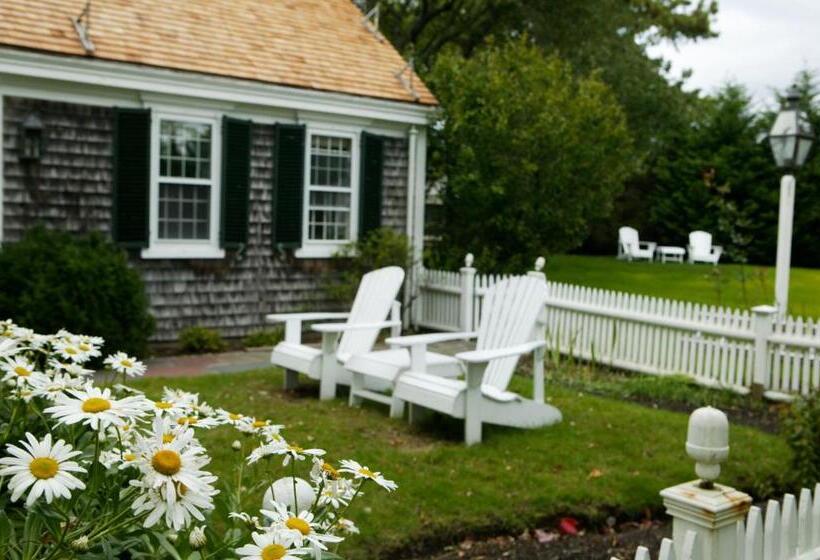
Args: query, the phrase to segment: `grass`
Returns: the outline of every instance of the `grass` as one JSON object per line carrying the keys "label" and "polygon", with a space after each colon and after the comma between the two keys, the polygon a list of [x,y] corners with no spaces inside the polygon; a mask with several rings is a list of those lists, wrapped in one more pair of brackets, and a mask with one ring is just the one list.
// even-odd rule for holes
{"label": "grass", "polygon": [[[606,516],[640,517],[648,510],[661,512],[660,489],[694,478],[693,465],[684,454],[687,415],[590,395],[576,389],[550,385],[550,401],[564,412],[564,423],[548,428],[527,431],[485,426],[485,443],[476,447],[464,448],[460,423],[436,416],[416,428],[387,417],[386,411],[379,407],[350,408],[340,399],[328,402],[317,401],[315,385],[293,395],[281,391],[281,371],[270,369],[240,374],[212,375],[181,379],[146,378],[137,384],[151,396],[157,396],[165,384],[200,393],[208,403],[286,424],[288,440],[328,449],[330,459],[355,458],[399,482],[399,492],[391,496],[373,489],[349,514],[359,523],[363,535],[350,539],[343,551],[350,559],[398,558],[397,549],[408,551],[451,542],[466,534],[515,532],[545,524],[564,513],[599,521]],[[720,480],[741,488],[754,490],[775,480],[785,470],[790,453],[782,440],[747,427],[732,426],[732,454]],[[229,445],[238,435],[224,427],[204,434],[203,439],[214,455],[213,472],[232,475],[240,457]],[[516,376],[512,388],[527,393],[529,382]],[[262,479],[262,472],[251,469],[252,476]]]}
{"label": "grass", "polygon": [[[613,257],[570,255],[557,255],[549,259],[546,270],[550,280],[590,286],[594,287],[709,304],[746,308],[762,304],[772,304],[774,297],[774,267],[728,264],[716,266],[667,263],[668,264],[619,261]],[[806,317],[820,317],[820,269],[793,268],[791,272],[789,312]]]}

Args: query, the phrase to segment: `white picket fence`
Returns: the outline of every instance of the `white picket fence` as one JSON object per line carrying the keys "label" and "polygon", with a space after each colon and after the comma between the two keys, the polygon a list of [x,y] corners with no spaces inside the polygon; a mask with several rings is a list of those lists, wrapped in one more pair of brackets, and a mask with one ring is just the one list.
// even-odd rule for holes
{"label": "white picket fence", "polygon": [[[782,400],[797,394],[808,394],[820,388],[820,322],[790,317],[778,319],[773,308],[762,306],[747,310],[711,306],[548,281],[547,339],[550,346],[563,354],[613,367],[649,374],[684,374],[707,386],[724,387],[744,394],[754,385],[762,386],[767,397]],[[477,274],[470,260],[459,272],[422,269],[414,326],[445,331],[474,330],[478,322],[484,292],[505,275]],[[542,274],[537,266],[533,274]]]}
{"label": "white picket fence", "polygon": [[[792,494],[786,494],[781,501],[770,500],[766,506],[765,512],[755,505],[751,507],[744,521],[737,522],[733,543],[734,556],[719,560],[820,560],[820,484],[816,484],[813,495],[809,489],[802,489],[798,499]],[[664,539],[658,552],[657,560],[710,560],[703,557],[701,544],[697,540],[695,533],[688,531],[681,543],[677,543],[670,539]],[[633,560],[651,560],[652,556],[646,547],[638,547]]]}

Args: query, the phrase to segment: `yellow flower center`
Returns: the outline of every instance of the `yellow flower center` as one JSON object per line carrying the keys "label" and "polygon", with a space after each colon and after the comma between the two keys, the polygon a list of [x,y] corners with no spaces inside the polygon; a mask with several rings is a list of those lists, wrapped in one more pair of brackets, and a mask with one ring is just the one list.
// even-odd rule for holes
{"label": "yellow flower center", "polygon": [[264,547],[261,552],[261,556],[262,560],[278,560],[284,557],[286,553],[285,547],[279,544],[272,544]]}
{"label": "yellow flower center", "polygon": [[253,422],[253,427],[256,428],[261,428],[267,425],[267,421],[259,420],[257,420]]}
{"label": "yellow flower center", "polygon": [[339,473],[330,463],[324,462],[322,466],[322,470],[332,478],[336,480],[339,476]]}
{"label": "yellow flower center", "polygon": [[131,453],[126,453],[123,455],[123,459],[127,462],[131,462],[135,460],[137,458],[135,454]]}
{"label": "yellow flower center", "polygon": [[106,399],[98,397],[92,397],[85,400],[82,405],[82,410],[87,413],[99,413],[111,409],[111,403]]}
{"label": "yellow flower center", "polygon": [[134,366],[133,362],[129,359],[125,359],[121,360],[120,365],[125,368],[131,368]]}
{"label": "yellow flower center", "polygon": [[158,401],[154,403],[156,408],[160,409],[165,410],[169,409],[173,407],[173,403],[168,402],[164,401]]}
{"label": "yellow flower center", "polygon": [[229,413],[228,416],[231,421],[238,421],[242,419],[244,417],[240,414],[233,413]]}
{"label": "yellow flower center", "polygon": [[30,472],[36,479],[49,479],[54,477],[57,473],[59,469],[59,465],[57,461],[49,457],[34,458],[29,465]]}
{"label": "yellow flower center", "polygon": [[286,526],[290,529],[294,530],[298,530],[303,536],[309,535],[311,530],[310,525],[303,519],[296,517],[290,517],[286,522]]}
{"label": "yellow flower center", "polygon": [[175,437],[173,434],[167,433],[162,435],[162,440],[164,444],[167,444],[173,442]]}
{"label": "yellow flower center", "polygon": [[362,475],[369,478],[374,478],[376,477],[375,473],[368,468],[366,467],[361,467],[358,472]]}
{"label": "yellow flower center", "polygon": [[79,346],[80,350],[84,351],[88,351],[92,349],[92,348],[89,344],[82,342],[84,343],[80,343]]}
{"label": "yellow flower center", "polygon": [[167,476],[171,476],[177,474],[181,468],[181,458],[179,454],[172,450],[160,450],[153,455],[152,462],[152,467],[158,472]]}
{"label": "yellow flower center", "polygon": [[23,366],[16,366],[13,371],[16,375],[23,377],[27,377],[31,375],[31,370]]}
{"label": "yellow flower center", "polygon": [[196,424],[198,420],[196,417],[190,416],[188,417],[182,417],[177,420],[178,425],[192,425]]}
{"label": "yellow flower center", "polygon": [[177,483],[177,489],[178,495],[183,496],[185,496],[188,490],[187,486],[181,483]]}
{"label": "yellow flower center", "polygon": [[290,451],[297,454],[303,452],[304,450],[303,448],[297,445],[289,445],[288,448]]}
{"label": "yellow flower center", "polygon": [[78,350],[72,346],[68,346],[63,349],[65,353],[70,355],[74,355],[78,354]]}

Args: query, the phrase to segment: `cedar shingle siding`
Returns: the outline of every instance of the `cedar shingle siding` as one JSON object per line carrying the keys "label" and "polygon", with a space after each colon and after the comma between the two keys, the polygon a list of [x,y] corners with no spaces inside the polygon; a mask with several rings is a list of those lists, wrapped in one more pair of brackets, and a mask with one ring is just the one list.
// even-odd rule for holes
{"label": "cedar shingle siding", "polygon": [[[320,286],[325,276],[326,261],[294,259],[291,252],[275,252],[272,247],[271,214],[274,126],[254,123],[251,128],[251,176],[248,242],[243,251],[230,251],[224,260],[142,260],[132,251],[132,263],[141,271],[157,322],[156,341],[174,341],[182,328],[195,325],[217,328],[225,337],[240,337],[265,326],[263,320],[265,313],[304,310],[329,305]],[[4,127],[3,242],[19,240],[25,229],[38,222],[53,228],[79,233],[94,230],[111,233],[113,109],[107,108],[7,97],[4,101]],[[406,230],[407,142],[401,139],[387,139],[385,143],[383,224],[402,232]],[[34,111],[43,119],[44,153],[37,175],[27,181],[17,155],[21,121]]]}

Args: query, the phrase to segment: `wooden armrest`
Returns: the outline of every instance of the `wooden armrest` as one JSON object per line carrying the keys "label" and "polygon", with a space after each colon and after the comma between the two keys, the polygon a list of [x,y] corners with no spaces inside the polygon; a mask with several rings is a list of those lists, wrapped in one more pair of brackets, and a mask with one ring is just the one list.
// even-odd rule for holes
{"label": "wooden armrest", "polygon": [[436,333],[404,336],[398,337],[393,337],[386,339],[386,343],[391,346],[408,347],[418,345],[426,345],[455,340],[465,340],[477,337],[477,332],[458,332],[456,333]]}
{"label": "wooden armrest", "polygon": [[463,352],[455,355],[456,358],[469,364],[478,363],[486,363],[496,359],[517,356],[531,352],[546,345],[545,341],[539,340],[504,348],[485,350],[478,350]]}
{"label": "wooden armrest", "polygon": [[401,321],[381,321],[383,322],[371,323],[323,323],[311,326],[314,331],[325,333],[336,333],[350,331],[376,329],[390,328],[401,325]]}
{"label": "wooden armrest", "polygon": [[349,313],[331,312],[308,312],[304,313],[267,314],[265,318],[267,323],[284,322],[291,320],[304,321],[334,320],[339,319],[346,319],[349,315]]}

